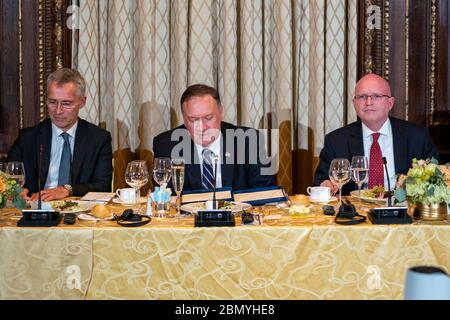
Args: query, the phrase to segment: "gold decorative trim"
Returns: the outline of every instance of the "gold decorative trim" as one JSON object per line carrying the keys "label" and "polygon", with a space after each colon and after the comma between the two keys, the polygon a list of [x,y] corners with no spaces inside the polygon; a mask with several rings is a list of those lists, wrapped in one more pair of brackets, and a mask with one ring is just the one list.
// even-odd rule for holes
{"label": "gold decorative trim", "polygon": [[405,120],[409,120],[409,1],[406,1],[406,7],[405,28]]}
{"label": "gold decorative trim", "polygon": [[39,29],[38,38],[38,47],[39,69],[39,112],[41,121],[45,116],[45,108],[46,90],[44,82],[44,25],[43,21],[44,13],[44,0],[39,0],[39,6],[38,31]]}
{"label": "gold decorative trim", "polygon": [[[365,74],[374,72],[375,66],[374,60],[372,54],[372,46],[374,41],[375,33],[375,29],[369,29],[366,25],[364,29],[365,31],[365,37],[364,50],[365,54],[364,61],[364,72]],[[365,21],[367,21],[368,17],[367,8],[372,5],[374,4],[374,2],[370,0],[366,0],[365,3],[364,7],[364,11]]]}
{"label": "gold decorative trim", "polygon": [[19,0],[19,19],[18,23],[19,35],[19,107],[19,128],[23,129],[24,125],[24,120],[23,113],[24,115],[23,98],[23,28],[22,23],[23,19],[22,14],[22,0]]}
{"label": "gold decorative trim", "polygon": [[385,0],[383,11],[384,13],[383,25],[384,37],[384,50],[383,55],[384,53],[384,58],[383,69],[384,73],[383,75],[386,80],[389,80],[389,59],[390,47],[389,43],[390,39],[389,33],[390,21],[390,12],[389,14],[390,6],[390,2],[389,0]]}
{"label": "gold decorative trim", "polygon": [[437,12],[436,0],[432,0],[431,3],[431,44],[430,49],[431,47],[430,58],[430,74],[429,78],[430,88],[430,101],[429,124],[433,124],[435,107],[436,101],[435,102],[436,76],[435,72],[436,68],[436,29],[437,15],[436,10]]}
{"label": "gold decorative trim", "polygon": [[55,6],[54,10],[56,19],[55,20],[55,24],[54,28],[53,33],[55,37],[54,41],[55,47],[55,58],[56,68],[58,69],[63,68],[63,56],[62,58],[63,53],[62,46],[63,48],[62,42],[63,44],[63,30],[62,23],[63,25],[62,4],[62,0],[55,0]]}

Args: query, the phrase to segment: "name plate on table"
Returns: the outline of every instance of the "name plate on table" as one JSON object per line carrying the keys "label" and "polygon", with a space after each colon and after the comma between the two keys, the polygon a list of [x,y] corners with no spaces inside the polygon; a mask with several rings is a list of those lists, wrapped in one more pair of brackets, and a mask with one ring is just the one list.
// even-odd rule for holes
{"label": "name plate on table", "polygon": [[255,206],[279,202],[283,202],[288,200],[288,197],[286,193],[283,188],[279,186],[269,187],[251,189],[234,191],[234,200],[237,202],[245,202]]}
{"label": "name plate on table", "polygon": [[235,216],[231,211],[227,210],[199,210],[195,216],[195,227],[214,227],[231,226],[235,226]]}
{"label": "name plate on table", "polygon": [[60,223],[62,219],[62,215],[58,211],[54,210],[22,210],[23,217],[17,222],[17,226],[32,227],[45,227],[56,226]]}
{"label": "name plate on table", "polygon": [[[188,191],[182,193],[181,199],[181,203],[184,204],[188,203],[208,201],[213,199],[213,190],[192,190]],[[233,194],[231,188],[217,188],[216,191],[216,200],[233,201]]]}

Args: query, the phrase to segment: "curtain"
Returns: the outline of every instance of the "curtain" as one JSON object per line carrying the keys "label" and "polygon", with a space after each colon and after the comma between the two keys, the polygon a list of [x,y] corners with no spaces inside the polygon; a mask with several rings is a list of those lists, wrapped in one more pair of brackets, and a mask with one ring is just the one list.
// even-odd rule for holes
{"label": "curtain", "polygon": [[[132,153],[151,159],[152,139],[158,134],[182,123],[179,99],[185,88],[193,83],[204,83],[218,88],[224,107],[224,121],[267,130],[268,151],[279,163],[278,182],[291,193],[310,184],[312,173],[326,133],[356,119],[351,101],[356,74],[357,2],[341,0],[188,0],[80,0],[78,14],[79,28],[73,38],[73,66],[85,76],[88,84],[88,104],[80,111],[80,116],[94,123],[103,123],[112,134],[115,160],[115,175],[119,173],[119,159],[126,162]],[[295,178],[293,172],[298,167],[305,167],[308,172]],[[303,156],[295,157],[293,151],[299,151]]]}

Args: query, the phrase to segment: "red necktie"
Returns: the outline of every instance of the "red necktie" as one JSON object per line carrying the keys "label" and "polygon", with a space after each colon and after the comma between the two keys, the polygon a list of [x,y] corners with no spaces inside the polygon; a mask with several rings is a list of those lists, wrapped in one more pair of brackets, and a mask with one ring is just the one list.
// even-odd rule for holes
{"label": "red necktie", "polygon": [[383,167],[382,154],[380,146],[378,140],[380,133],[372,133],[373,139],[372,145],[370,150],[369,171],[369,178],[368,187],[371,188],[378,185],[384,186],[384,172]]}

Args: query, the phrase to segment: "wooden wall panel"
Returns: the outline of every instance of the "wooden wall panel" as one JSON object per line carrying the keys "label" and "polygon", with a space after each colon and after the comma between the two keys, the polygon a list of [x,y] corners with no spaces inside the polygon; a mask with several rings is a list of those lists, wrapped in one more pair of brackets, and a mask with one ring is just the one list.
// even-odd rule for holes
{"label": "wooden wall panel", "polygon": [[17,135],[20,127],[20,113],[19,70],[19,1],[0,0],[0,93],[0,154],[4,154]]}
{"label": "wooden wall panel", "polygon": [[23,57],[22,56],[23,83],[23,87],[25,91],[23,95],[23,112],[24,116],[23,127],[33,126],[40,117],[40,98],[40,81],[39,64],[40,60],[39,49],[39,1],[22,1],[22,16],[25,17],[22,21],[22,44],[21,42]]}
{"label": "wooden wall panel", "polygon": [[385,64],[382,69],[388,69],[387,78],[391,87],[392,94],[395,98],[395,105],[391,112],[392,116],[402,119],[406,119],[407,98],[406,91],[406,63],[405,59],[406,55],[406,1],[393,1],[391,0],[387,9],[384,15],[389,14],[388,25],[385,27],[389,28],[388,32],[389,36],[388,47],[389,52],[388,61],[384,61]]}
{"label": "wooden wall panel", "polygon": [[65,10],[72,0],[0,0],[0,158],[7,152],[16,138],[21,128],[35,125],[46,116],[45,99],[45,81],[48,75],[57,68],[70,67],[71,63],[70,49],[71,31],[67,29],[66,22],[68,15]]}

